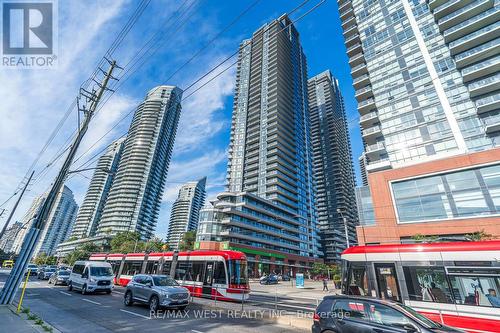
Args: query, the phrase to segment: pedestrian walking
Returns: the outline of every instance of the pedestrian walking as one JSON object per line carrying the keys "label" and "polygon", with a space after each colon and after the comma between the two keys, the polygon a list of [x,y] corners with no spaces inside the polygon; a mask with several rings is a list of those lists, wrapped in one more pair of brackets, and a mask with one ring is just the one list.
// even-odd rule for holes
{"label": "pedestrian walking", "polygon": [[328,286],[328,280],[329,279],[325,278],[323,280],[323,291],[329,291]]}

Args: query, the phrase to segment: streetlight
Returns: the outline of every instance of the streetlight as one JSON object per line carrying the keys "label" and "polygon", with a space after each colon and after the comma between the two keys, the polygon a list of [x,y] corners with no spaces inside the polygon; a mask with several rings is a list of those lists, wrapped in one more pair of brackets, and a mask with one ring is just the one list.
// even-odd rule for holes
{"label": "streetlight", "polygon": [[349,236],[348,233],[347,220],[343,213],[342,214],[342,210],[338,208],[337,210],[337,214],[338,212],[342,218],[344,223],[344,227],[346,242],[347,248],[351,247],[350,246]]}

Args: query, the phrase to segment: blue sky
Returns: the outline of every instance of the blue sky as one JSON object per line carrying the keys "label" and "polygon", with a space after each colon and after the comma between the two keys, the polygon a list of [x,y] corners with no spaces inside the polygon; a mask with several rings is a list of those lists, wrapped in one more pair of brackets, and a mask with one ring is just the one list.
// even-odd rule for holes
{"label": "blue sky", "polygon": [[[54,127],[76,95],[79,85],[91,72],[135,8],[138,0],[82,1],[59,1],[59,68],[50,70],[16,70],[0,68],[0,101],[0,115],[4,120],[0,125],[0,203],[8,198],[42,147]],[[168,80],[172,73],[217,34],[255,0],[225,1],[221,0],[187,0],[186,6],[194,1],[188,20],[180,27],[172,24],[171,15],[183,1],[152,0],[139,20],[113,56],[121,66],[126,65],[134,54],[156,33],[161,37],[151,50],[146,62],[129,77],[98,113],[78,155],[87,151],[74,166],[86,161],[106,145],[126,132],[130,119],[123,121],[99,142],[95,142],[141,101],[148,90],[160,84],[170,84],[185,88],[220,61],[237,50],[239,43],[266,22],[292,9],[302,2],[289,0],[262,0],[235,24],[189,64]],[[208,198],[223,189],[226,168],[235,72],[234,66],[185,100],[157,228],[157,235],[163,238],[166,234],[171,205],[182,183],[207,176]],[[359,174],[357,159],[362,150],[353,88],[335,0],[328,0],[317,9],[303,18],[296,24],[307,59],[310,77],[329,68],[339,81],[345,100],[353,150],[354,166]],[[74,130],[77,118],[75,113],[70,116],[63,128],[35,168],[42,171]],[[59,166],[58,160],[43,177],[38,177],[22,202],[15,216],[19,220],[35,196],[47,189]],[[70,177],[67,184],[74,192],[77,202],[81,205],[92,171]],[[312,0],[291,17],[296,19],[319,1]],[[188,95],[195,89],[189,89],[184,95]],[[5,207],[11,209],[12,201]],[[6,220],[3,216],[0,225]]]}

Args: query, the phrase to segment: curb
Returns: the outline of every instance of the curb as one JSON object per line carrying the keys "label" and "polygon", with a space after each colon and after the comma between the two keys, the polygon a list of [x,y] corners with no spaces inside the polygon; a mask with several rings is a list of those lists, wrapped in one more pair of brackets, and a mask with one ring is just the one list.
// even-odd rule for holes
{"label": "curb", "polygon": [[[29,324],[32,328],[38,332],[43,333],[47,333],[47,331],[40,325],[35,324],[34,320],[29,320],[27,314],[22,312],[21,311],[18,315],[17,311],[17,307],[13,305],[9,305],[8,308],[13,314],[21,318]],[[52,333],[62,333],[48,322],[44,321],[44,325],[52,329]],[[39,317],[39,318],[43,320],[43,318]],[[29,311],[32,313],[34,312]]]}

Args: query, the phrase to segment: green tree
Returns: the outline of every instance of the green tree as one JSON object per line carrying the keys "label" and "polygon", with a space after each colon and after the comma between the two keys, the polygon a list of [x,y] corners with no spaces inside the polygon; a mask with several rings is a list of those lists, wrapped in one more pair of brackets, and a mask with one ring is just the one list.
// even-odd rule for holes
{"label": "green tree", "polygon": [[36,265],[55,265],[57,262],[57,258],[54,256],[49,256],[45,253],[41,251],[33,261]]}
{"label": "green tree", "polygon": [[116,253],[130,253],[135,251],[138,252],[142,251],[146,248],[144,242],[140,240],[140,234],[136,232],[125,231],[127,232],[122,232],[115,235],[111,240],[110,244],[111,248],[111,252]]}
{"label": "green tree", "polygon": [[93,253],[97,253],[102,251],[102,247],[99,246],[93,243],[88,243],[82,245],[78,247],[67,255],[67,256],[63,258],[63,262],[71,266],[77,261],[80,260],[88,260],[91,254]]}
{"label": "green tree", "polygon": [[152,252],[156,252],[167,251],[168,249],[168,244],[166,243],[161,239],[157,237],[155,237],[150,240],[145,242],[144,247],[144,251]]}
{"label": "green tree", "polygon": [[184,251],[194,250],[194,246],[196,239],[196,231],[187,231],[183,236],[179,245],[179,250]]}

